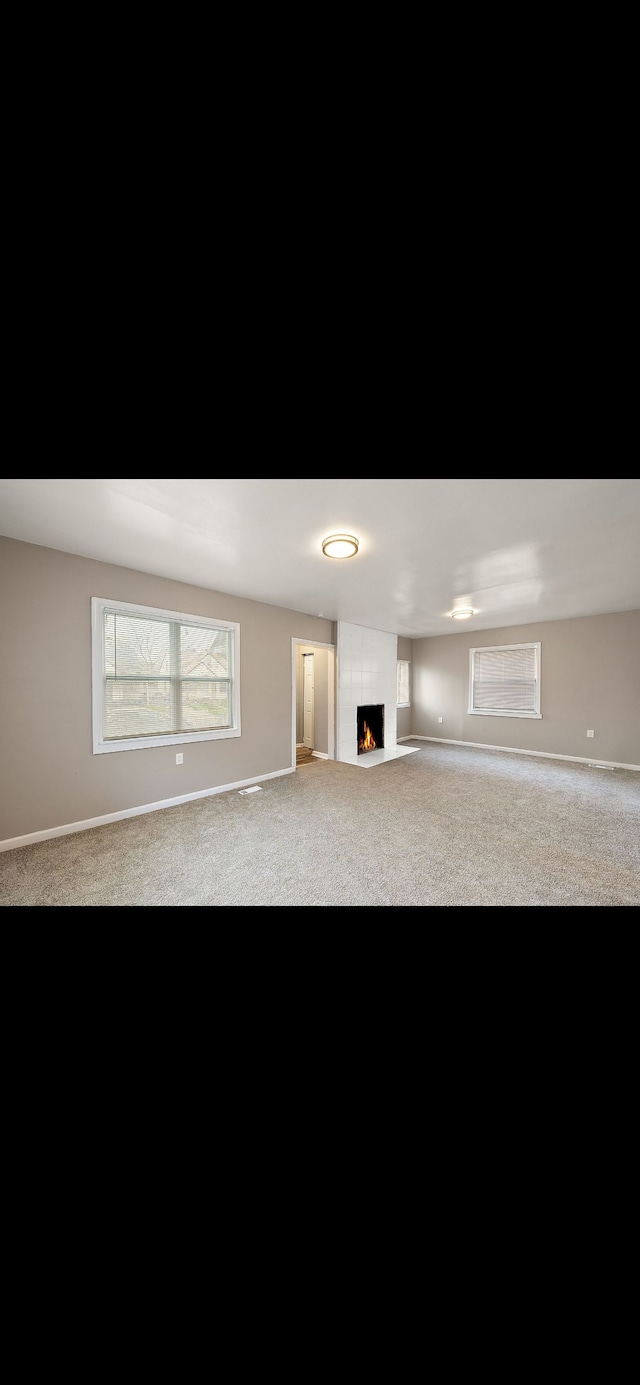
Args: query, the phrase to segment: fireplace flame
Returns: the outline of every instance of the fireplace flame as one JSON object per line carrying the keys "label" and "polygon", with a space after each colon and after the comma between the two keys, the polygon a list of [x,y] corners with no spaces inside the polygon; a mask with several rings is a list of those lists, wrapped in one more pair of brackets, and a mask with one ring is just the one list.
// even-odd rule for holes
{"label": "fireplace flame", "polygon": [[359,753],[375,750],[377,744],[365,719],[363,723],[364,729],[364,735],[359,741]]}

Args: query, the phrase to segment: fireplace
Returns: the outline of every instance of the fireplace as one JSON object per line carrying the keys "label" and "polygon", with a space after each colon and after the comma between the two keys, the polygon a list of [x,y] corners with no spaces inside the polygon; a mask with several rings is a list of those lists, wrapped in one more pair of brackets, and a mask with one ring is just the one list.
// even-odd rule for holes
{"label": "fireplace", "polygon": [[358,754],[367,753],[374,750],[384,748],[384,704],[357,706],[357,734]]}

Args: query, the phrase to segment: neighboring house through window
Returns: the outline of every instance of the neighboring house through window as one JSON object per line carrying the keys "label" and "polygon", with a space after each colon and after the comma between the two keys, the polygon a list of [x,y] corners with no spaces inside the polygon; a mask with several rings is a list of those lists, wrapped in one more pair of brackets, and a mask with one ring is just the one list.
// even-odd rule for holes
{"label": "neighboring house through window", "polygon": [[397,660],[397,706],[406,706],[410,705],[409,683],[410,661],[404,660]]}
{"label": "neighboring house through window", "polygon": [[470,649],[470,666],[469,713],[484,715],[541,719],[540,704],[540,664],[541,646],[539,641],[525,644],[474,648]]}
{"label": "neighboring house through window", "polygon": [[94,597],[92,601],[93,751],[99,753],[220,738],[240,736],[239,663],[239,624]]}

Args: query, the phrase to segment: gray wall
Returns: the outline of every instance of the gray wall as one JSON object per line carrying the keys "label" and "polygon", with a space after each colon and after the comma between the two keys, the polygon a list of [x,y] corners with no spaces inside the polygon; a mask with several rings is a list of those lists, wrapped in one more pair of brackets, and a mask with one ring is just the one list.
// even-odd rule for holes
{"label": "gray wall", "polygon": [[[410,699],[412,703],[413,653],[413,640],[407,637],[398,636],[397,645],[397,660],[410,660],[410,668],[409,672],[410,678]],[[412,728],[412,705],[407,708],[397,708],[397,739],[410,736]]]}
{"label": "gray wall", "polygon": [[[411,734],[464,741],[640,766],[640,610],[487,630],[413,640],[413,697]],[[473,647],[541,641],[541,720],[468,714],[469,649]],[[594,729],[594,739],[587,738],[586,729]]]}
{"label": "gray wall", "polygon": [[[224,594],[7,538],[0,538],[0,841],[189,793],[235,783],[292,767],[292,637],[329,644],[335,639],[332,621]],[[241,704],[241,737],[99,755],[92,754],[91,663],[91,600],[92,595],[240,622]],[[176,749],[184,752],[184,765],[175,766]]]}

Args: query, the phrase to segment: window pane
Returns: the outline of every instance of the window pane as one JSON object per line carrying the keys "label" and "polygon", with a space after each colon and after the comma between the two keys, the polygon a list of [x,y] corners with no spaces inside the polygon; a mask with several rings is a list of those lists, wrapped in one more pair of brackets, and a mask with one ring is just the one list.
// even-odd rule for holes
{"label": "window pane", "polygon": [[211,729],[230,725],[230,688],[228,683],[209,681],[193,681],[185,680],[182,684],[182,723],[180,729],[185,731]]}
{"label": "window pane", "polygon": [[156,677],[170,674],[170,622],[156,620],[118,612],[114,614],[107,612],[105,618],[106,671],[115,673],[118,677],[144,675]]}
{"label": "window pane", "polygon": [[230,650],[231,632],[227,630],[214,630],[199,626],[180,624],[180,673],[182,677],[202,677],[225,678],[230,675]]}
{"label": "window pane", "polygon": [[163,743],[165,739],[204,739],[240,735],[239,695],[235,680],[238,664],[239,626],[173,613],[92,597],[92,628],[94,753]]}
{"label": "window pane", "polygon": [[118,681],[108,677],[105,682],[104,736],[108,740],[126,737],[168,733],[177,729],[172,724],[171,684],[169,679],[154,680],[150,679],[129,679]]}
{"label": "window pane", "polygon": [[526,711],[535,712],[537,708],[537,662],[536,649],[521,647],[512,649],[507,648],[495,650],[476,650],[474,658],[474,685],[473,708],[479,710]]}
{"label": "window pane", "polygon": [[397,661],[397,703],[409,703],[409,661]]}

